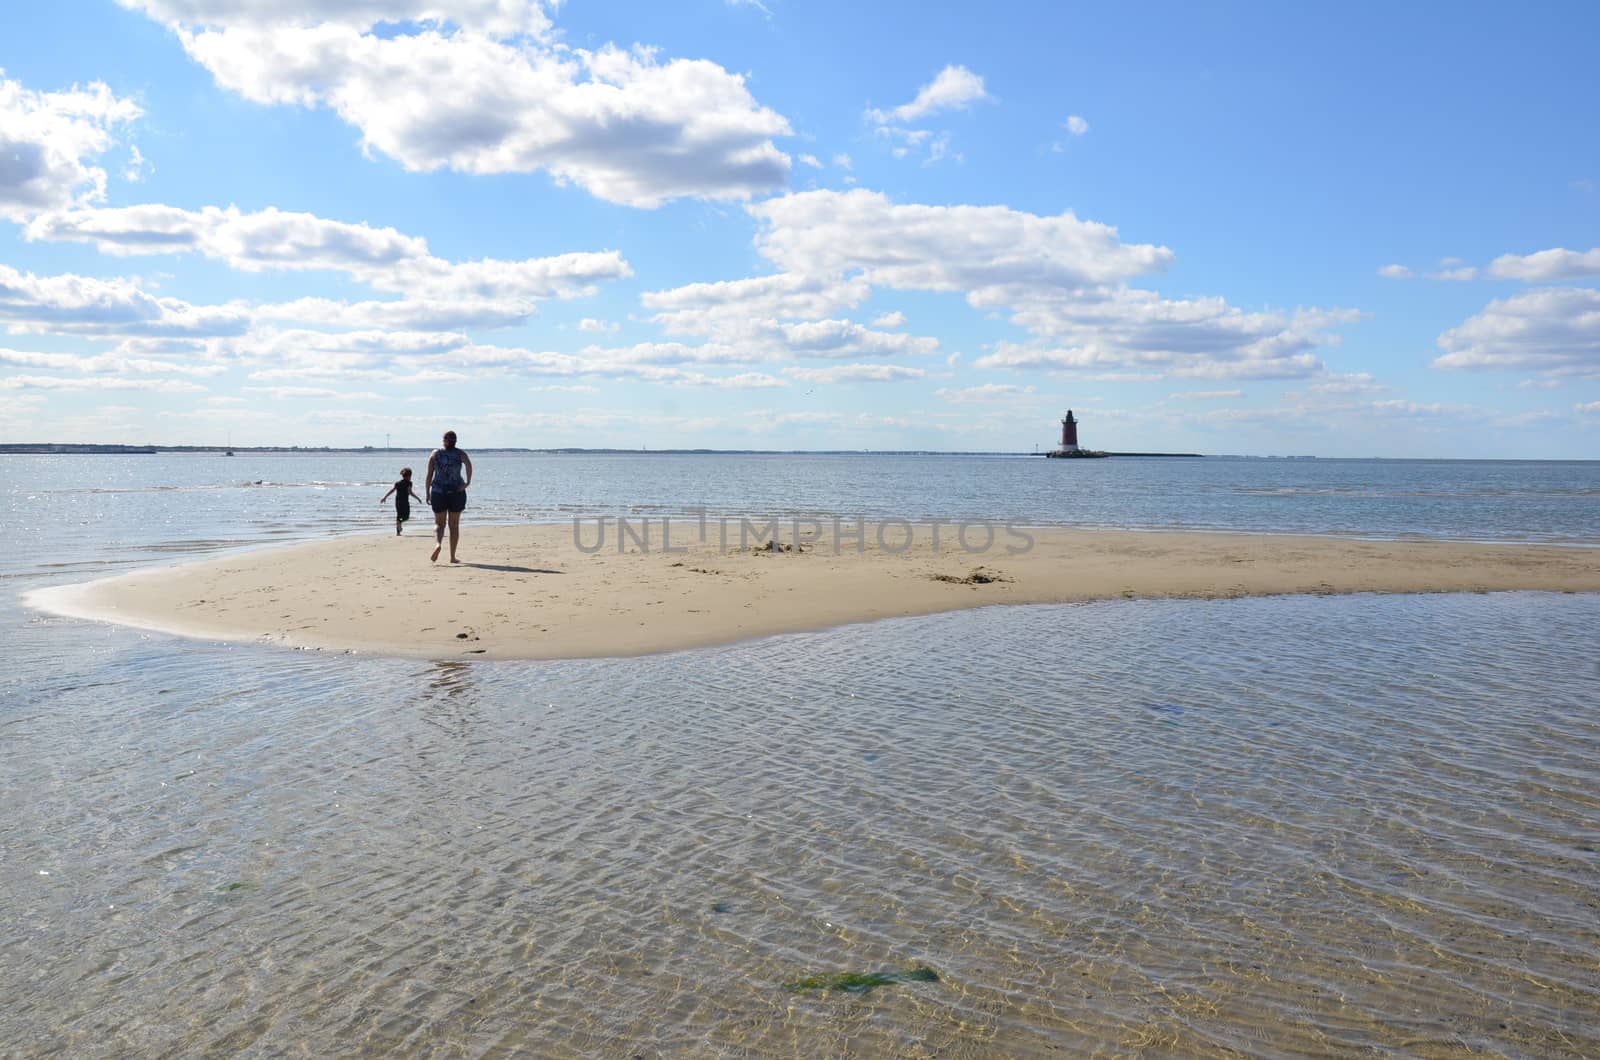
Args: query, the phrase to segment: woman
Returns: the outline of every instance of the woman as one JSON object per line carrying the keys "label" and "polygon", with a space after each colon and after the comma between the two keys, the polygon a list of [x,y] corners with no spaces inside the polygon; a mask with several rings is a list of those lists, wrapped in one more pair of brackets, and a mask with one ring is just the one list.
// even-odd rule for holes
{"label": "woman", "polygon": [[456,554],[459,537],[459,521],[466,504],[466,490],[472,480],[472,463],[466,452],[457,448],[457,435],[452,429],[443,434],[443,448],[434,450],[429,457],[424,491],[435,515],[436,525],[436,546],[431,555],[430,560],[436,562],[442,549],[445,529],[448,521],[451,564],[459,562]]}

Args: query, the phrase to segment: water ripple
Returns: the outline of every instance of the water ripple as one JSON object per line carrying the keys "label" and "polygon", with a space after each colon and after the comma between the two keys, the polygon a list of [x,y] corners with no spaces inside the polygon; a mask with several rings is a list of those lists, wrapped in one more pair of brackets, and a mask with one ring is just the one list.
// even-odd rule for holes
{"label": "water ripple", "polygon": [[[1597,597],[1505,594],[1491,596],[1295,598],[992,609],[783,637],[748,645],[632,660],[509,664],[416,663],[177,642],[118,630],[20,627],[21,651],[83,637],[27,690],[0,691],[0,994],[8,999],[4,1051],[19,1056],[308,1052],[347,1055],[1043,1055],[1066,1052],[1292,1055],[1359,1052],[1595,1055],[1600,1037],[1600,717],[1595,714]],[[926,967],[941,978],[848,995],[781,989],[806,974]]]}

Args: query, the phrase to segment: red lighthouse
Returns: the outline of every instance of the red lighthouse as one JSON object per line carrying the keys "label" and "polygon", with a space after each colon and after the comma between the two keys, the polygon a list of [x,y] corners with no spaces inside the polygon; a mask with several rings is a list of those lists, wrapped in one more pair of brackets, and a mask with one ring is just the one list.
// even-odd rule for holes
{"label": "red lighthouse", "polygon": [[1061,422],[1062,427],[1061,448],[1065,451],[1074,451],[1078,449],[1077,430],[1077,421],[1074,416],[1072,410],[1069,409],[1065,417]]}

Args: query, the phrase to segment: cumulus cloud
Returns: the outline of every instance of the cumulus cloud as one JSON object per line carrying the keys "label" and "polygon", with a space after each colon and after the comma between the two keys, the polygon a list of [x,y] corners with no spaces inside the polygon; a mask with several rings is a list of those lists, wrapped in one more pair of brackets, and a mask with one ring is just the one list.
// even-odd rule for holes
{"label": "cumulus cloud", "polygon": [[1243,392],[1237,389],[1229,389],[1225,390],[1210,390],[1173,393],[1168,396],[1172,399],[1181,400],[1221,400],[1241,397]]}
{"label": "cumulus cloud", "polygon": [[882,314],[872,320],[872,326],[884,328],[904,326],[907,319],[904,313],[899,311],[893,311]]}
{"label": "cumulus cloud", "polygon": [[1064,124],[1064,128],[1073,136],[1081,136],[1086,134],[1089,130],[1089,124],[1083,117],[1076,115],[1070,115]]}
{"label": "cumulus cloud", "polygon": [[132,281],[121,279],[105,280],[70,274],[41,277],[0,264],[0,321],[26,332],[107,336],[214,336],[242,334],[249,324],[250,313],[241,306],[195,306],[177,299],[152,296]]}
{"label": "cumulus cloud", "polygon": [[468,29],[499,34],[541,34],[551,28],[545,5],[538,0],[295,0],[290,4],[280,0],[117,0],[122,6],[140,11],[163,23],[216,27],[232,25],[250,27],[336,25],[365,30],[379,23],[448,23]]}
{"label": "cumulus cloud", "polygon": [[1439,337],[1438,345],[1445,352],[1432,362],[1435,368],[1525,370],[1550,375],[1600,375],[1600,291],[1583,288],[1537,288],[1491,302],[1484,310]]}
{"label": "cumulus cloud", "polygon": [[785,373],[804,382],[827,384],[846,382],[893,382],[923,378],[926,373],[921,369],[895,365],[857,363],[819,368],[793,367],[785,369]]}
{"label": "cumulus cloud", "polygon": [[36,92],[0,75],[0,216],[21,219],[39,211],[102,198],[108,178],[104,169],[89,163],[113,147],[115,129],[142,116],[140,108],[130,100],[116,97],[103,82],[59,92]]}
{"label": "cumulus cloud", "polygon": [[1390,279],[1402,280],[1411,278],[1415,275],[1409,267],[1398,264],[1389,264],[1381,267],[1377,270],[1379,276]]}
{"label": "cumulus cloud", "polygon": [[842,192],[821,189],[774,198],[746,207],[764,227],[756,239],[759,252],[785,270],[814,278],[856,273],[868,283],[903,289],[973,292],[1008,284],[1075,286],[1111,282],[1166,268],[1174,256],[1166,247],[1121,243],[1115,227],[1077,219],[1070,210],[1056,216],[1039,216],[999,206],[938,206],[894,204],[882,193],[859,189]]}
{"label": "cumulus cloud", "polygon": [[751,318],[766,320],[822,318],[858,305],[870,297],[871,286],[863,280],[790,272],[730,281],[691,284],[641,295],[641,303],[660,312],[652,319],[672,334],[699,334],[740,333]]}
{"label": "cumulus cloud", "polygon": [[548,18],[539,4],[504,0],[343,4],[328,0],[282,5],[265,0],[122,0],[172,27],[188,54],[208,70],[219,85],[257,103],[329,108],[362,133],[363,145],[416,172],[446,168],[473,174],[544,172],[608,201],[648,208],[675,197],[744,198],[784,186],[791,161],[772,141],[792,131],[784,117],[754,101],[741,77],[707,60],[661,59],[649,48],[586,50],[555,45],[548,37]]}
{"label": "cumulus cloud", "polygon": [[307,297],[288,302],[261,306],[256,312],[256,318],[284,320],[335,327],[362,328],[391,328],[407,330],[437,331],[504,328],[522,324],[537,314],[536,304],[530,300],[424,299],[405,298],[385,301],[344,302],[325,298]]}
{"label": "cumulus cloud", "polygon": [[966,109],[974,103],[992,100],[986,91],[983,78],[960,65],[948,65],[939,72],[931,82],[923,86],[911,102],[886,110],[870,109],[867,113],[868,120],[881,124],[913,122],[938,112],[954,109]]}
{"label": "cumulus cloud", "polygon": [[98,376],[73,377],[15,375],[0,377],[0,389],[23,390],[98,391],[139,391],[180,394],[204,393],[205,388],[194,383],[181,380],[152,378],[141,379]]}
{"label": "cumulus cloud", "polygon": [[1014,320],[1051,344],[998,344],[993,353],[976,360],[977,367],[1052,370],[1146,370],[1183,377],[1227,379],[1280,379],[1309,377],[1324,369],[1313,349],[1338,341],[1331,328],[1360,319],[1356,311],[1299,309],[1289,312],[1245,312],[1218,297],[1169,301],[1150,291],[1122,287],[1059,292],[1042,289],[989,291],[976,304],[1010,305]]}
{"label": "cumulus cloud", "polygon": [[1582,252],[1557,248],[1526,255],[1503,255],[1495,259],[1488,268],[1489,273],[1496,278],[1520,280],[1535,283],[1569,280],[1600,275],[1600,248]]}
{"label": "cumulus cloud", "polygon": [[260,393],[279,400],[308,398],[315,399],[332,399],[365,401],[382,400],[382,395],[369,391],[354,391],[322,387],[300,386],[247,386],[241,389],[247,392]]}
{"label": "cumulus cloud", "polygon": [[582,252],[517,261],[486,260],[452,263],[430,255],[425,239],[382,228],[271,208],[247,213],[234,207],[191,210],[152,204],[117,208],[81,209],[46,213],[34,218],[23,230],[29,240],[92,242],[105,254],[126,255],[194,252],[242,271],[283,270],[331,270],[344,272],[375,289],[405,294],[417,300],[510,300],[570,297],[591,292],[596,282],[632,276],[632,270],[618,251]]}
{"label": "cumulus cloud", "polygon": [[37,352],[0,348],[0,363],[30,368],[39,368],[92,374],[137,375],[171,374],[203,377],[216,375],[226,371],[225,366],[218,364],[199,364],[123,356],[116,353],[84,355],[55,352]]}
{"label": "cumulus cloud", "polygon": [[1032,399],[1037,391],[1034,386],[988,383],[964,388],[940,388],[935,391],[936,395],[951,404],[1003,404]]}
{"label": "cumulus cloud", "polygon": [[1343,374],[1329,373],[1314,380],[1309,386],[1310,391],[1321,393],[1370,393],[1381,392],[1389,388],[1377,382],[1371,373],[1361,372]]}
{"label": "cumulus cloud", "polygon": [[[1360,318],[1354,311],[1312,309],[1246,312],[1219,298],[1172,300],[1124,284],[1129,278],[1165,269],[1174,256],[1166,247],[1121,242],[1115,227],[1077,219],[1073,214],[1038,216],[1000,206],[895,205],[882,193],[860,190],[808,191],[745,207],[763,225],[756,238],[757,250],[782,271],[772,276],[717,287],[720,313],[749,329],[752,313],[734,310],[745,299],[771,298],[775,293],[849,290],[858,303],[874,287],[960,293],[977,310],[1009,310],[1012,322],[1035,335],[1034,343],[1003,343],[975,362],[978,367],[1052,371],[1065,369],[1218,378],[1301,378],[1323,370],[1313,349],[1339,341],[1332,328]],[[706,326],[704,316],[679,317],[675,308],[657,320],[686,330]],[[660,304],[692,297],[688,289],[656,296]],[[703,314],[709,303],[708,285],[693,293]],[[721,333],[727,342],[742,337],[732,330]]]}

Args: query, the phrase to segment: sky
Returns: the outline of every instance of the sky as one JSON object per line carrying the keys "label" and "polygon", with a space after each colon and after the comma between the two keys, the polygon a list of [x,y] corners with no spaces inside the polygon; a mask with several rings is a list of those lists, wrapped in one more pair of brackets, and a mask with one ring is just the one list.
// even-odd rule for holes
{"label": "sky", "polygon": [[1054,446],[1068,407],[1088,448],[1264,455],[1600,459],[1600,6],[1592,3],[987,3],[797,0],[61,0],[0,5],[0,442],[430,447],[451,427],[465,447],[1027,451]]}

